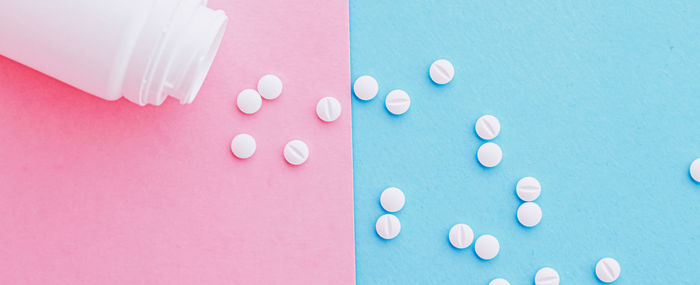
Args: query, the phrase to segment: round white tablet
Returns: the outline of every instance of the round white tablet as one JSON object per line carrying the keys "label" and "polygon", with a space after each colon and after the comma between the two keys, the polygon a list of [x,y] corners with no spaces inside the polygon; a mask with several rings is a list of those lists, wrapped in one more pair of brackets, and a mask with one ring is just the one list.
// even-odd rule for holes
{"label": "round white tablet", "polygon": [[502,278],[498,278],[493,280],[488,284],[491,285],[510,285],[510,283],[506,280]]}
{"label": "round white tablet", "polygon": [[280,96],[282,91],[283,87],[282,81],[275,75],[269,74],[260,78],[257,86],[259,94],[264,98],[268,100],[273,100]]}
{"label": "round white tablet", "polygon": [[300,165],[304,163],[308,159],[309,153],[309,149],[306,143],[302,141],[298,140],[292,140],[285,145],[283,153],[286,160],[289,164],[294,165]]}
{"label": "round white tablet", "polygon": [[340,102],[336,98],[332,97],[324,97],[318,101],[316,109],[317,116],[324,122],[331,122],[336,120],[340,116],[342,108]]}
{"label": "round white tablet", "polygon": [[399,234],[401,229],[401,225],[399,219],[395,216],[391,214],[387,214],[380,216],[376,223],[376,231],[378,235],[384,239],[393,239]]}
{"label": "round white tablet", "polygon": [[502,150],[498,145],[494,143],[489,142],[484,144],[478,149],[477,156],[478,160],[483,166],[488,167],[495,167],[501,162],[502,158]]}
{"label": "round white tablet", "polygon": [[499,120],[495,117],[491,115],[484,115],[478,119],[475,125],[475,131],[479,137],[485,140],[491,140],[495,138],[499,134],[501,126]]}
{"label": "round white tablet", "polygon": [[462,249],[469,247],[472,244],[474,236],[472,229],[468,225],[464,224],[456,224],[450,229],[449,234],[449,241],[455,248]]}
{"label": "round white tablet", "polygon": [[538,180],[532,177],[524,177],[517,182],[516,189],[516,193],[519,198],[524,201],[528,202],[536,200],[539,196],[541,192],[541,186]]}
{"label": "round white tablet", "polygon": [[535,276],[535,284],[538,285],[558,285],[560,281],[560,279],[559,275],[555,269],[549,267],[545,267],[538,270]]}
{"label": "round white tablet", "polygon": [[621,272],[621,268],[619,264],[616,260],[612,258],[607,257],[600,260],[596,265],[595,271],[596,275],[600,281],[607,283],[611,283],[617,280]]}
{"label": "round white tablet", "polygon": [[542,216],[542,212],[540,207],[536,203],[530,202],[526,202],[519,207],[517,211],[517,218],[520,223],[521,224],[526,227],[533,227],[537,225],[541,220]]}
{"label": "round white tablet", "polygon": [[237,100],[237,106],[243,113],[248,114],[253,114],[258,111],[261,107],[262,103],[262,99],[258,92],[254,90],[250,89],[245,89],[238,95]]}
{"label": "round white tablet", "polygon": [[489,235],[483,235],[476,239],[475,246],[475,252],[481,259],[488,260],[495,258],[499,252],[500,248],[499,243],[495,236]]}
{"label": "round white tablet", "polygon": [[393,187],[389,187],[383,191],[380,197],[380,203],[382,207],[389,212],[396,212],[402,209],[405,203],[405,197],[403,192],[398,188]]}
{"label": "round white tablet", "polygon": [[373,99],[377,95],[378,91],[378,83],[373,77],[365,75],[358,78],[355,82],[353,87],[354,93],[358,99],[366,101]]}
{"label": "round white tablet", "polygon": [[453,78],[455,73],[453,65],[448,61],[444,59],[440,59],[432,63],[430,67],[429,73],[432,80],[433,81],[438,84],[446,84],[450,82]]}
{"label": "round white tablet", "polygon": [[700,183],[700,158],[699,158],[694,161],[693,162],[690,167],[690,174],[693,179],[697,182]]}
{"label": "round white tablet", "polygon": [[392,90],[387,96],[385,102],[386,107],[389,112],[395,115],[399,115],[403,114],[408,111],[411,102],[409,95],[405,91],[401,90]]}
{"label": "round white tablet", "polygon": [[250,157],[255,153],[256,149],[256,141],[251,135],[247,134],[239,134],[234,137],[231,144],[231,150],[235,156],[241,159],[246,159]]}

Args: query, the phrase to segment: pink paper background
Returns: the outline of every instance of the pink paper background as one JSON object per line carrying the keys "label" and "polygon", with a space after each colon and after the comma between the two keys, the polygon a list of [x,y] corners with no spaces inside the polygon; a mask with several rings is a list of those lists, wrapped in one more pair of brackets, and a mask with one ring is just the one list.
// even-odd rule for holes
{"label": "pink paper background", "polygon": [[[125,100],[108,102],[84,93],[0,56],[0,284],[346,284],[354,282],[353,214],[348,15],[348,1],[313,0],[302,3],[283,0],[211,1],[209,7],[225,9],[231,20],[222,48],[202,91],[192,105],[182,106],[170,98],[162,107],[140,107]],[[265,101],[259,113],[246,117],[235,108],[235,98],[240,89],[255,88],[259,76],[275,72],[285,83],[283,95],[275,101]],[[297,138],[307,141],[311,150],[310,160],[300,168],[286,165],[281,150],[287,141]],[[327,125],[316,118],[315,103],[323,96],[336,96],[344,106],[340,120]],[[257,139],[258,151],[246,162],[232,157],[229,146],[234,134],[248,132]]]}

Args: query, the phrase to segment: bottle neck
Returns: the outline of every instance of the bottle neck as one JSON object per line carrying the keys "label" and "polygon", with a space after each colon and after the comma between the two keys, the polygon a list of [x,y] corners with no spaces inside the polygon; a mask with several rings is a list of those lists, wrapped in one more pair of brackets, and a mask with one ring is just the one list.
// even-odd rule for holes
{"label": "bottle neck", "polygon": [[[152,104],[159,105],[169,96],[176,98],[183,104],[191,103],[199,91],[215,57],[224,34],[227,18],[223,11],[207,8],[202,0],[192,0],[169,1],[157,0],[153,8],[152,18],[145,22],[139,41],[135,47],[126,79],[124,83],[124,97],[140,105]],[[167,7],[162,5],[172,5]]]}

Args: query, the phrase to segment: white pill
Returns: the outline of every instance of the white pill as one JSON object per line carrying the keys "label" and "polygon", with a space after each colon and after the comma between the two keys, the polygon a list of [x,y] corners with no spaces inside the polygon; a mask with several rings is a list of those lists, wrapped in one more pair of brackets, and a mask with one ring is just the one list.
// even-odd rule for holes
{"label": "white pill", "polygon": [[621,268],[619,264],[615,259],[611,258],[604,258],[597,262],[595,270],[596,275],[600,281],[607,283],[612,283],[618,279],[621,272]]}
{"label": "white pill", "polygon": [[231,143],[231,150],[235,156],[241,159],[246,159],[250,157],[255,153],[256,149],[256,141],[251,135],[247,134],[240,134],[235,136]]}
{"label": "white pill", "polygon": [[468,225],[464,224],[456,224],[450,229],[449,234],[449,241],[455,248],[462,249],[469,247],[472,244],[474,236],[472,229]]}
{"label": "white pill", "polygon": [[273,100],[280,96],[281,92],[282,92],[283,86],[282,82],[279,77],[269,74],[260,78],[258,82],[258,86],[257,86],[259,94],[264,98],[268,100]]}
{"label": "white pill", "polygon": [[401,225],[399,219],[395,216],[391,214],[387,214],[380,216],[376,223],[376,231],[378,235],[384,239],[393,239],[399,234],[401,229]]}
{"label": "white pill", "polygon": [[380,204],[386,211],[391,212],[396,212],[402,209],[405,203],[405,197],[403,192],[398,188],[393,187],[389,187],[383,191],[380,197]]}
{"label": "white pill", "polygon": [[336,98],[332,97],[324,97],[318,101],[316,109],[317,116],[324,122],[331,122],[336,120],[340,116],[342,108],[340,102]]}
{"label": "white pill", "polygon": [[498,278],[493,280],[488,284],[491,285],[510,285],[510,283],[506,280],[502,278]]}
{"label": "white pill", "polygon": [[258,92],[254,90],[250,89],[245,89],[238,95],[237,100],[237,106],[243,113],[248,114],[253,114],[259,110],[262,104],[262,99]]}
{"label": "white pill", "polygon": [[292,140],[285,145],[283,153],[286,160],[289,164],[294,165],[300,165],[304,163],[308,159],[309,153],[309,149],[306,143],[302,141],[298,140]]}
{"label": "white pill", "polygon": [[697,182],[700,183],[700,158],[698,158],[691,164],[690,169],[690,174],[693,179]]}
{"label": "white pill", "polygon": [[495,117],[491,115],[484,115],[478,119],[475,125],[475,131],[479,137],[485,140],[491,140],[495,138],[499,134],[500,130],[500,124],[499,120]]}
{"label": "white pill", "polygon": [[541,220],[542,216],[542,212],[540,207],[536,203],[530,202],[526,202],[519,207],[517,211],[517,218],[520,223],[521,224],[526,227],[533,227],[537,225]]}
{"label": "white pill", "polygon": [[499,243],[495,236],[489,235],[483,235],[476,239],[475,246],[475,252],[481,259],[488,260],[495,258],[499,252],[500,248]]}
{"label": "white pill", "polygon": [[429,73],[430,73],[431,80],[438,84],[446,84],[450,82],[453,78],[455,73],[453,65],[449,61],[442,59],[436,61],[431,64]]}
{"label": "white pill", "polygon": [[361,100],[367,101],[373,99],[377,95],[378,91],[378,83],[373,77],[365,75],[358,78],[355,82],[353,87],[355,96]]}
{"label": "white pill", "polygon": [[502,150],[498,145],[494,143],[489,142],[484,144],[478,149],[477,156],[478,160],[483,166],[488,167],[495,167],[501,162],[502,158]]}
{"label": "white pill", "polygon": [[399,115],[403,114],[409,110],[410,104],[410,97],[405,91],[401,90],[392,90],[387,96],[385,102],[386,107],[389,112],[395,115]]}
{"label": "white pill", "polygon": [[536,200],[539,196],[541,192],[541,186],[538,180],[532,177],[524,177],[517,182],[516,189],[516,193],[519,198],[524,201],[528,202]]}
{"label": "white pill", "polygon": [[545,267],[538,270],[535,276],[535,284],[538,285],[558,285],[560,281],[560,279],[559,275],[555,269],[549,267]]}

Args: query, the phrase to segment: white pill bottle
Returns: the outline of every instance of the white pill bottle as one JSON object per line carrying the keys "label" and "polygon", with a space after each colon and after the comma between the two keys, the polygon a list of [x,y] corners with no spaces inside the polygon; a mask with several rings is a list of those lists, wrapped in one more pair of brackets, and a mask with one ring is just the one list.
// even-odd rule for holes
{"label": "white pill bottle", "polygon": [[206,0],[0,0],[0,54],[101,98],[115,100],[123,97],[140,105],[161,105],[167,96],[175,97],[183,104],[192,102],[204,81],[220,44],[228,18],[223,11],[206,8]]}

